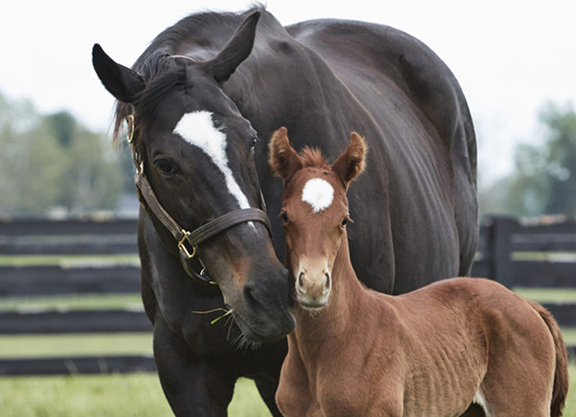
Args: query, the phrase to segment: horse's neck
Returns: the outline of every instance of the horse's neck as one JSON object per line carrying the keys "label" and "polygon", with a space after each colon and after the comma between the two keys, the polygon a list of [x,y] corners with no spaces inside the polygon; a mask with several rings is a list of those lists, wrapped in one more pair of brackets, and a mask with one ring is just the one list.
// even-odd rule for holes
{"label": "horse's neck", "polygon": [[331,357],[322,355],[323,350],[330,350],[335,346],[341,346],[340,341],[349,338],[352,332],[362,331],[362,324],[366,309],[368,309],[372,298],[357,278],[350,260],[347,236],[343,236],[343,242],[337,254],[332,272],[332,288],[328,304],[325,308],[316,313],[306,311],[297,305],[294,312],[298,323],[295,332],[291,334],[293,341],[298,344],[300,355],[309,357],[312,363],[322,357]]}

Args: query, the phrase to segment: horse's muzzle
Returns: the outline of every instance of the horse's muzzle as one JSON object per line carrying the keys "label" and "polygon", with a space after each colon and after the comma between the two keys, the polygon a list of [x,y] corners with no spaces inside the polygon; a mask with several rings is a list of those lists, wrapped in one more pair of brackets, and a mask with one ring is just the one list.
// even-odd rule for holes
{"label": "horse's muzzle", "polygon": [[241,319],[236,321],[245,337],[253,341],[267,341],[279,339],[292,332],[296,324],[289,302],[289,284],[288,271],[282,267],[263,275],[249,277],[243,288],[243,308],[239,315]]}

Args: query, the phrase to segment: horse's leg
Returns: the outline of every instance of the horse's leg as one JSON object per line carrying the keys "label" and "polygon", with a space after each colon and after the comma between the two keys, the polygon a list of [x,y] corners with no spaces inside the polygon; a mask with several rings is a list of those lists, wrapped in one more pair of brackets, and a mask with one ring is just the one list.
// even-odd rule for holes
{"label": "horse's leg", "polygon": [[178,417],[188,416],[203,417],[226,417],[228,406],[233,396],[234,386],[237,376],[216,365],[211,361],[195,354],[184,341],[170,330],[161,318],[157,316],[155,321],[154,332],[154,355],[161,383],[165,394],[174,413]]}
{"label": "horse's leg", "polygon": [[258,390],[263,400],[271,412],[274,417],[283,417],[279,410],[276,404],[275,400],[275,396],[278,386],[278,381],[274,381],[270,379],[256,379],[255,382]]}

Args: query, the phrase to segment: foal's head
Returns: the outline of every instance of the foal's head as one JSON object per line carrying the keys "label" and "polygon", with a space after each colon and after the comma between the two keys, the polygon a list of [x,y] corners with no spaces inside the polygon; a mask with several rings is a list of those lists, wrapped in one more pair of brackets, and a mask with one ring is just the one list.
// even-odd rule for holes
{"label": "foal's head", "polygon": [[332,286],[331,276],[337,254],[344,239],[347,239],[346,226],[350,219],[346,193],[349,183],[357,177],[364,169],[366,146],[363,139],[357,133],[352,133],[349,148],[339,156],[331,167],[322,157],[319,150],[306,148],[299,154],[291,147],[285,128],[281,128],[274,134],[270,143],[270,165],[277,175],[283,178],[285,191],[283,196],[281,216],[285,226],[288,258],[288,266],[294,278],[295,294],[296,299],[303,308],[311,310],[321,309],[327,304]]}

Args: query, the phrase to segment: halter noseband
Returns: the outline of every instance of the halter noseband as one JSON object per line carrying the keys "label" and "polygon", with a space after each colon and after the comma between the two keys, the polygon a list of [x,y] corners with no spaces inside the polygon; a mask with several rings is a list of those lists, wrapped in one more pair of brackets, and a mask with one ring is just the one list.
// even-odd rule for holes
{"label": "halter noseband", "polygon": [[135,182],[141,204],[154,215],[171,234],[177,242],[179,257],[183,268],[190,277],[200,283],[216,285],[216,281],[204,273],[204,269],[199,273],[195,272],[192,266],[192,260],[196,255],[198,246],[207,240],[238,224],[251,221],[263,223],[271,236],[271,226],[270,221],[265,211],[265,202],[260,189],[261,205],[262,209],[252,208],[235,210],[227,213],[199,227],[191,232],[181,227],[163,207],[158,200],[149,182],[145,176],[143,162],[139,153],[133,147],[134,123],[134,116],[130,114],[127,118],[129,131],[127,139],[132,148],[133,157],[136,167]]}

